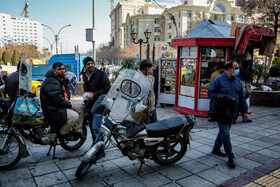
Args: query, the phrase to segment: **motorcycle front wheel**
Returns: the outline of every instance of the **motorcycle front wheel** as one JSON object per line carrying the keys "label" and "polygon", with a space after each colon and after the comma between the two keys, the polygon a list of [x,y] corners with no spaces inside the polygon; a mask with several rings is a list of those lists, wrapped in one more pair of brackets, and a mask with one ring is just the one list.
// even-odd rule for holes
{"label": "motorcycle front wheel", "polygon": [[87,130],[86,126],[83,126],[82,129],[82,133],[84,136],[85,137],[81,137],[76,140],[72,141],[67,140],[63,139],[61,139],[61,147],[66,150],[70,151],[74,151],[78,149],[83,145],[86,140],[87,134]]}
{"label": "motorcycle front wheel", "polygon": [[185,154],[187,150],[187,143],[186,139],[180,136],[173,136],[175,137],[170,137],[170,141],[168,144],[167,140],[165,140],[158,144],[154,146],[153,153],[154,153],[153,160],[158,164],[165,166],[171,165],[180,160]]}
{"label": "motorcycle front wheel", "polygon": [[5,145],[3,150],[0,150],[0,170],[5,170],[10,168],[16,164],[18,163],[21,158],[20,147],[21,142],[19,138],[19,137],[14,134],[8,134],[8,133],[4,131],[0,131],[0,145],[2,146],[3,143],[5,138],[8,136],[8,139],[6,145]]}
{"label": "motorcycle front wheel", "polygon": [[98,154],[96,154],[96,156],[95,154],[90,162],[88,162],[82,161],[78,168],[77,169],[76,174],[75,172],[75,176],[79,179],[83,177],[93,164],[95,164],[98,158]]}

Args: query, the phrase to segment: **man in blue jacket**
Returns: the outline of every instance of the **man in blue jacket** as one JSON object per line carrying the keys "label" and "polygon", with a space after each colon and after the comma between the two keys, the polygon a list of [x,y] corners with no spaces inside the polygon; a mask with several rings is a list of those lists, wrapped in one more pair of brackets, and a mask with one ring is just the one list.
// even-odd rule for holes
{"label": "man in blue jacket", "polygon": [[[235,162],[234,155],[232,151],[232,147],[230,139],[230,130],[233,119],[238,115],[238,109],[240,109],[243,115],[244,119],[248,119],[247,111],[248,109],[246,102],[246,98],[240,81],[237,77],[239,73],[239,65],[234,59],[226,64],[225,68],[226,72],[214,79],[208,91],[208,98],[210,98],[216,94],[219,93],[225,94],[231,97],[235,98],[234,118],[227,121],[229,122],[218,122],[219,131],[216,139],[212,153],[216,154],[220,156],[228,156],[228,167],[235,168]],[[222,153],[220,149],[223,144],[226,154]]]}

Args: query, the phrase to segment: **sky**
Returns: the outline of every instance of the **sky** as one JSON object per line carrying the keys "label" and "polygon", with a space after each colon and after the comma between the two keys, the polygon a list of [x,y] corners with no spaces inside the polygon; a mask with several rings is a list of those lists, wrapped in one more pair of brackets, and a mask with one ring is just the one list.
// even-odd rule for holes
{"label": "sky", "polygon": [[[92,43],[86,41],[86,37],[85,28],[92,28],[92,4],[93,0],[28,0],[29,4],[28,10],[29,14],[29,19],[36,21],[49,26],[57,33],[65,25],[71,24],[71,26],[63,29],[60,33],[59,38],[59,53],[60,51],[60,45],[62,42],[62,53],[74,53],[74,46],[79,44],[79,52],[84,53],[92,49]],[[109,0],[95,0],[95,27],[97,30],[97,34],[96,47],[103,43],[108,43],[110,40],[110,34],[111,26],[109,14],[110,14],[110,4]],[[0,12],[9,14],[13,17],[20,17],[20,15],[23,10],[25,4],[25,0],[0,0]],[[48,38],[50,42],[54,42],[54,36],[52,32],[49,28],[44,27],[44,37]],[[44,38],[44,47],[50,48],[50,44]],[[122,0],[115,0],[115,6]],[[178,4],[179,0],[175,0]]]}

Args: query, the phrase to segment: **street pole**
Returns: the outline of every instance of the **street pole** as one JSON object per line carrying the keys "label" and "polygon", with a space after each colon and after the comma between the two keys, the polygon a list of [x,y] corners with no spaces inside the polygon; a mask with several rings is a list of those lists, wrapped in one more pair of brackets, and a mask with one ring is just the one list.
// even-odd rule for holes
{"label": "street pole", "polygon": [[55,35],[56,47],[56,54],[58,54],[58,35]]}
{"label": "street pole", "polygon": [[43,24],[42,25],[49,28],[49,30],[50,28],[52,32],[53,32],[56,44],[56,54],[58,54],[58,45],[59,35],[62,29],[65,29],[63,28],[68,27],[72,25],[70,24],[63,27],[59,30],[58,34],[55,34],[55,33],[52,28],[47,25]]}
{"label": "street pole", "polygon": [[149,62],[149,58],[150,48],[150,44],[148,42],[147,47],[147,59]]}
{"label": "street pole", "polygon": [[45,39],[49,42],[51,48],[50,55],[51,56],[52,56],[53,46],[54,41],[52,44],[46,37],[42,37]]}
{"label": "street pole", "polygon": [[142,42],[140,42],[140,62],[141,64],[142,56]]}
{"label": "street pole", "polygon": [[[95,29],[95,0],[93,0],[93,23],[92,21],[93,25],[93,29]],[[93,47],[93,57],[95,63],[96,61],[96,54],[95,45],[95,41],[92,41]]]}

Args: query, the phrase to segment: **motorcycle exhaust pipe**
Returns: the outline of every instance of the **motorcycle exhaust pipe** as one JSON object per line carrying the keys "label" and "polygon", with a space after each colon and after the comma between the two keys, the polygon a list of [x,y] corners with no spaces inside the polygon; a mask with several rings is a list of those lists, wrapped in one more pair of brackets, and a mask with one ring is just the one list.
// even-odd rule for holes
{"label": "motorcycle exhaust pipe", "polygon": [[103,141],[98,141],[100,142],[97,142],[94,146],[89,149],[83,159],[84,162],[90,162],[95,154],[97,154],[97,153],[102,147],[103,149],[105,145]]}

